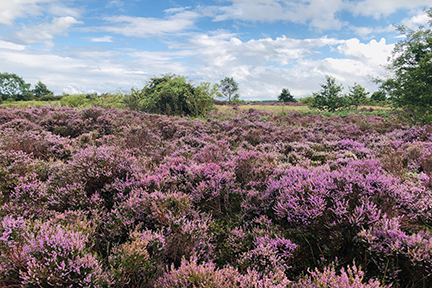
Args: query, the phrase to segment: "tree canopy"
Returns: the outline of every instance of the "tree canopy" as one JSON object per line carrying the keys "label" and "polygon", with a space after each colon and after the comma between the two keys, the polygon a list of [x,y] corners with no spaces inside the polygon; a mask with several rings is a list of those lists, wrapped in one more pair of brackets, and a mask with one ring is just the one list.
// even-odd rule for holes
{"label": "tree canopy", "polygon": [[281,93],[278,97],[278,101],[281,102],[297,102],[293,95],[291,95],[290,91],[288,89],[284,88]]}
{"label": "tree canopy", "polygon": [[[416,30],[412,30],[405,26],[398,26],[399,32],[405,36],[401,41],[396,44],[390,59],[390,63],[387,68],[393,75],[385,80],[381,80],[381,87],[387,92],[394,107],[403,109],[412,112],[407,114],[414,122],[428,122],[432,120],[432,29],[421,26]],[[431,7],[427,12],[428,16],[432,19],[432,11]],[[428,22],[432,27],[432,20]]]}
{"label": "tree canopy", "polygon": [[221,91],[222,96],[228,98],[228,101],[231,102],[231,100],[236,100],[240,97],[238,93],[236,93],[239,89],[238,84],[234,79],[233,77],[226,77],[222,80],[221,80],[219,85],[218,86],[220,93]]}
{"label": "tree canopy", "polygon": [[365,91],[367,90],[359,84],[356,84],[355,82],[354,86],[350,87],[350,90],[348,95],[348,100],[350,103],[348,104],[355,106],[356,110],[357,109],[359,105],[364,104],[369,94],[370,93]]}
{"label": "tree canopy", "polygon": [[0,95],[3,100],[11,100],[15,101],[30,100],[33,98],[33,94],[31,93],[30,88],[31,84],[26,83],[23,79],[16,74],[10,73],[0,73]]}
{"label": "tree canopy", "polygon": [[336,84],[335,78],[330,76],[326,76],[326,83],[321,84],[321,91],[313,93],[313,100],[310,106],[313,108],[316,108],[320,110],[326,110],[332,112],[338,110],[347,106],[346,96],[341,93],[342,89],[342,85]]}
{"label": "tree canopy", "polygon": [[35,97],[38,98],[43,97],[41,96],[52,95],[55,94],[50,90],[49,90],[45,84],[40,81],[39,80],[32,91]]}

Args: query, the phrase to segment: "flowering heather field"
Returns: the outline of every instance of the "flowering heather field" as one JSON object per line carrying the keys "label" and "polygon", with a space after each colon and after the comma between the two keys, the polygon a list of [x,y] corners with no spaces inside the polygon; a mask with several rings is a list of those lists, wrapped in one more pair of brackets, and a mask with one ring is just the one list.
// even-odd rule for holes
{"label": "flowering heather field", "polygon": [[432,287],[432,126],[408,126],[390,117],[353,115],[343,119],[338,116],[302,115],[295,111],[284,117],[252,109],[229,114],[215,113],[205,121],[148,114],[123,110],[95,108],[82,109],[44,107],[28,109],[0,109],[0,287],[312,287]]}

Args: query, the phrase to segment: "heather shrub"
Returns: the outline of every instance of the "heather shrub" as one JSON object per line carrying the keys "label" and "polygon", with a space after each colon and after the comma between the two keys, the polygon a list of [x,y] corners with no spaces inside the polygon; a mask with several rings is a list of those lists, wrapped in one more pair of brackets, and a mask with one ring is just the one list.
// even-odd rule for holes
{"label": "heather shrub", "polygon": [[159,260],[168,264],[173,263],[178,266],[182,257],[189,257],[193,254],[199,255],[200,259],[207,260],[213,257],[214,246],[212,233],[210,229],[213,224],[211,218],[197,212],[193,208],[190,196],[179,192],[173,193],[162,193],[158,192],[148,193],[141,190],[138,190],[133,192],[127,200],[113,210],[110,217],[106,223],[102,228],[108,232],[106,241],[124,243],[129,239],[128,231],[143,231],[147,229],[158,233],[164,237],[164,248]]}
{"label": "heather shrub", "polygon": [[19,118],[19,117],[12,112],[11,113],[9,109],[1,109],[4,107],[1,107],[0,110],[0,125],[2,125],[8,122],[9,122],[14,119]]}
{"label": "heather shrub", "polygon": [[342,268],[339,275],[336,271],[334,266],[325,268],[321,273],[317,268],[315,271],[311,271],[309,275],[295,283],[293,283],[287,287],[294,288],[343,288],[347,287],[354,288],[375,288],[386,287],[381,285],[378,281],[370,279],[367,283],[364,283],[364,273],[358,268],[355,265],[351,267],[349,265],[346,270]]}
{"label": "heather shrub", "polygon": [[11,129],[22,132],[23,131],[37,131],[42,130],[42,127],[26,119],[18,118],[19,119],[14,119],[0,126],[0,130],[4,130]]}
{"label": "heather shrub", "polygon": [[109,262],[112,270],[114,286],[117,287],[153,287],[153,281],[162,275],[162,269],[160,260],[160,256],[164,248],[164,240],[163,236],[154,233],[150,231],[145,231],[142,233],[135,231],[130,236],[131,240],[114,248],[109,256]]}
{"label": "heather shrub", "polygon": [[88,248],[87,236],[79,232],[69,231],[57,226],[53,226],[49,223],[36,223],[29,225],[21,220],[7,217],[2,220],[3,234],[0,247],[2,247],[0,273],[3,283],[10,285],[17,285],[27,287],[56,286],[65,285],[69,286],[100,287],[108,282],[108,276],[104,271],[96,256],[92,255]]}
{"label": "heather shrub", "polygon": [[249,249],[243,252],[239,260],[239,268],[242,270],[253,269],[266,275],[270,275],[272,273],[277,273],[280,271],[286,272],[290,269],[294,254],[297,245],[291,242],[291,240],[284,238],[278,230],[276,226],[271,223],[266,217],[262,217],[254,221],[257,225],[251,229],[251,233],[247,235],[253,239]]}
{"label": "heather shrub", "polygon": [[54,158],[62,160],[68,158],[72,152],[72,148],[69,143],[69,140],[60,137],[49,132],[33,130],[31,131],[24,131],[18,134],[16,130],[8,129],[0,132],[0,149],[7,151],[22,151],[28,154],[32,154],[33,157],[45,160],[49,160],[50,158]]}
{"label": "heather shrub", "polygon": [[183,259],[178,270],[176,270],[174,266],[171,267],[171,271],[163,275],[156,284],[155,287],[161,288],[182,287],[227,287],[225,288],[238,286],[238,280],[241,275],[236,270],[231,268],[217,269],[214,264],[210,263],[198,264],[197,259],[192,259],[190,262]]}
{"label": "heather shrub", "polygon": [[86,196],[90,198],[94,195],[103,199],[105,208],[110,209],[114,204],[116,197],[122,197],[123,193],[128,193],[129,188],[117,190],[118,184],[115,188],[110,185],[118,181],[125,183],[132,181],[135,173],[139,173],[141,168],[134,157],[128,154],[116,147],[110,146],[102,146],[98,147],[90,147],[80,150],[73,156],[71,160],[64,164],[59,164],[53,165],[51,175],[48,181],[49,189],[53,189],[60,196],[58,188],[68,185],[72,185],[78,189],[82,188]]}
{"label": "heather shrub", "polygon": [[64,137],[68,136],[74,138],[84,133],[87,133],[92,131],[96,131],[101,135],[105,135],[112,132],[112,125],[110,117],[106,117],[109,113],[102,108],[89,107],[91,108],[84,109],[80,111],[69,108],[62,108],[59,110],[49,111],[46,116],[39,120],[38,124],[45,128],[46,130]]}
{"label": "heather shrub", "polygon": [[401,228],[402,217],[385,218],[378,222],[375,226],[361,232],[359,235],[364,242],[367,243],[369,256],[373,259],[380,259],[381,261],[373,261],[370,266],[369,273],[386,280],[386,282],[394,283],[400,286],[403,279],[406,284],[415,287],[421,285],[424,287],[432,284],[430,277],[432,274],[432,244],[430,232],[421,231],[417,233],[411,234],[404,232]]}
{"label": "heather shrub", "polygon": [[33,159],[31,159],[29,155],[21,151],[13,152],[8,152],[0,149],[0,196],[1,204],[8,203],[10,195],[18,184],[26,180],[31,175],[35,172],[35,168],[36,164]]}

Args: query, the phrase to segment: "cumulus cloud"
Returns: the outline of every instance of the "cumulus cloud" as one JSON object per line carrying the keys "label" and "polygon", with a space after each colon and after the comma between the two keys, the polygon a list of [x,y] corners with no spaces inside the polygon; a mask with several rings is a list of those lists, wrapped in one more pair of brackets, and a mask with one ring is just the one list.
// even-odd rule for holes
{"label": "cumulus cloud", "polygon": [[417,11],[416,15],[415,15],[410,18],[403,19],[401,23],[402,25],[406,26],[411,29],[414,29],[421,25],[424,26],[426,26],[430,20],[430,19],[427,14],[423,11]]}
{"label": "cumulus cloud", "polygon": [[219,14],[214,19],[214,21],[221,21],[233,19],[233,20],[270,22],[279,21],[286,21],[303,24],[308,23],[312,27],[323,30],[340,28],[345,24],[336,18],[336,13],[341,10],[344,6],[343,0],[330,0],[326,1],[316,0],[302,0],[298,1],[282,0],[231,0],[232,6],[214,7],[214,11]]}
{"label": "cumulus cloud", "polygon": [[243,42],[232,34],[222,31],[214,35],[200,34],[195,35],[186,43],[174,44],[170,47],[175,49],[182,48],[190,51],[191,56],[196,56],[197,60],[203,65],[210,65],[220,67],[227,67],[239,64],[246,64],[255,66],[264,65],[270,62],[274,62],[281,66],[291,64],[297,59],[320,53],[317,49],[322,47],[335,45],[343,43],[343,41],[331,38],[324,37],[313,39],[294,39],[283,36],[275,39],[267,38]]}
{"label": "cumulus cloud", "polygon": [[10,42],[0,40],[0,49],[15,50],[24,50],[25,48],[25,46],[24,45],[20,45]]}
{"label": "cumulus cloud", "polygon": [[25,0],[21,1],[11,0],[2,0],[0,3],[0,24],[12,25],[15,19],[21,17],[28,15],[37,15],[41,12],[41,8],[38,4],[51,2],[56,0]]}
{"label": "cumulus cloud", "polygon": [[44,23],[34,26],[30,27],[26,27],[22,30],[14,34],[10,39],[12,39],[19,43],[26,44],[41,43],[50,46],[54,46],[53,39],[56,35],[67,35],[67,30],[74,25],[79,24],[83,24],[83,22],[79,21],[73,17],[67,16],[66,17],[54,18],[51,23]]}
{"label": "cumulus cloud", "polygon": [[386,44],[386,41],[383,37],[378,43],[376,40],[372,40],[368,43],[365,44],[360,42],[359,39],[354,38],[346,40],[343,45],[338,46],[338,51],[349,58],[364,63],[369,63],[375,65],[384,65],[387,63],[387,59],[394,47],[394,44]]}
{"label": "cumulus cloud", "polygon": [[73,17],[78,18],[80,14],[80,8],[70,8],[64,3],[60,0],[0,0],[0,24],[9,25],[13,25],[15,20],[19,18],[30,16],[36,16],[45,13],[55,16],[69,16]]}
{"label": "cumulus cloud", "polygon": [[35,84],[40,80],[58,95],[64,92],[69,93],[82,92],[86,93],[92,89],[105,92],[111,92],[121,89],[129,89],[133,86],[140,86],[146,79],[141,72],[137,71],[127,65],[130,63],[117,59],[118,54],[112,53],[111,54],[96,52],[92,53],[88,51],[85,53],[56,53],[52,51],[36,51],[28,49],[22,51],[8,50],[0,48],[0,62],[4,71],[12,71],[25,79],[27,83]]}
{"label": "cumulus cloud", "polygon": [[401,9],[415,9],[421,7],[429,7],[431,4],[430,0],[374,0],[362,0],[364,1],[347,2],[347,9],[355,15],[370,16],[377,18],[388,15],[392,14]]}
{"label": "cumulus cloud", "polygon": [[104,20],[111,23],[113,25],[89,28],[89,30],[110,32],[130,37],[144,38],[164,35],[174,33],[193,28],[196,20],[201,17],[197,12],[189,11],[182,11],[172,14],[172,12],[168,11],[169,16],[163,19],[128,16],[123,15],[119,16],[115,16],[105,17]]}

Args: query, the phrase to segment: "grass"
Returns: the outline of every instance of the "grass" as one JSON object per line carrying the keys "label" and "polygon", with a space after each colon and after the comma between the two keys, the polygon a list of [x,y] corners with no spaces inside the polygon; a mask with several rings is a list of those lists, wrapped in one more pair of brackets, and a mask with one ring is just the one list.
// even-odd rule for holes
{"label": "grass", "polygon": [[[387,106],[359,106],[357,110],[353,108],[348,109],[334,112],[321,111],[314,109],[312,109],[308,106],[300,106],[278,105],[252,105],[248,104],[246,105],[240,105],[236,107],[228,105],[216,105],[217,111],[223,113],[235,113],[235,111],[243,111],[251,109],[255,109],[275,114],[284,116],[291,112],[297,111],[304,115],[313,114],[320,114],[326,116],[337,115],[341,117],[346,117],[354,114],[357,115],[361,114],[365,115],[369,115],[390,116],[389,112],[391,111],[391,108]],[[360,111],[363,109],[370,109],[371,107],[374,111]]]}
{"label": "grass", "polygon": [[[283,113],[296,111],[298,112],[313,111],[307,106],[303,106],[273,105],[257,105],[247,104],[245,105],[241,105],[237,106],[238,110],[242,111],[251,109],[255,109],[267,112],[269,112],[277,114],[283,114]],[[218,111],[222,112],[226,112],[232,110],[234,110],[232,105],[215,105]]]}
{"label": "grass", "polygon": [[0,104],[0,106],[8,108],[37,108],[46,106],[51,105],[49,106],[61,107],[61,105],[59,101],[39,101],[33,100],[31,101],[5,101]]}

